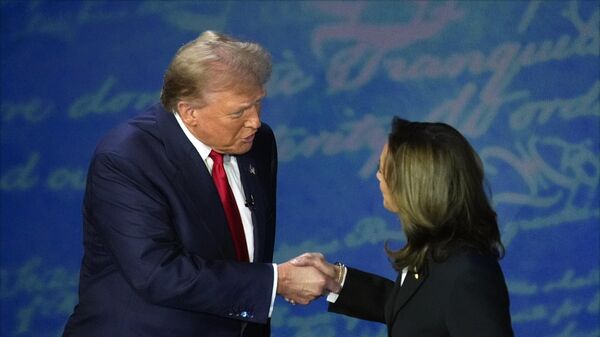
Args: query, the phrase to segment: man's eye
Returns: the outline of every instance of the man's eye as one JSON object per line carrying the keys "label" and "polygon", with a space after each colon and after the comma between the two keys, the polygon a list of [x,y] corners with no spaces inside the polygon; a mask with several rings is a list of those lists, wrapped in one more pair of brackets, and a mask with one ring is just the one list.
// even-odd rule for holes
{"label": "man's eye", "polygon": [[229,115],[232,117],[237,118],[242,116],[245,110],[244,108],[243,110],[241,110],[234,112]]}

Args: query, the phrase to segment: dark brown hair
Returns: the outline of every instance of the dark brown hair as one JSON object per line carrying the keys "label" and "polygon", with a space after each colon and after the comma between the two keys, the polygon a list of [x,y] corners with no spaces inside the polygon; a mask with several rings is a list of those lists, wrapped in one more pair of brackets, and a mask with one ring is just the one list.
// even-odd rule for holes
{"label": "dark brown hair", "polygon": [[443,261],[456,249],[468,247],[484,254],[491,254],[497,258],[502,258],[505,249],[501,243],[496,213],[491,206],[484,188],[484,172],[481,160],[469,143],[455,128],[443,123],[410,122],[394,116],[391,133],[388,138],[387,156],[383,168],[383,176],[389,188],[400,218],[407,241],[406,245],[398,251],[390,251],[387,242],[385,248],[395,267],[399,271],[406,267],[417,270],[422,267],[428,255],[436,261]]}

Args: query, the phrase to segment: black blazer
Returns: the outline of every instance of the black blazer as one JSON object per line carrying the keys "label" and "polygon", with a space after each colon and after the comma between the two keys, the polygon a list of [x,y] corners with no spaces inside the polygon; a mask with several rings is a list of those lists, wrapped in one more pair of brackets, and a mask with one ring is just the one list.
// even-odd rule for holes
{"label": "black blazer", "polygon": [[108,133],[98,145],[90,164],[83,208],[84,255],[80,273],[79,302],[67,323],[63,336],[88,337],[195,337],[208,336],[239,337],[243,328],[246,336],[269,336],[269,313],[274,277],[272,263],[275,229],[275,203],[277,156],[273,133],[265,123],[258,131],[252,149],[247,153],[237,157],[241,180],[252,213],[255,243],[255,263],[240,263],[235,260],[235,251],[222,206],[211,176],[200,156],[182,131],[173,114],[157,105]]}
{"label": "black blazer", "polygon": [[349,268],[343,288],[336,302],[329,304],[329,311],[343,314],[362,319],[386,323],[388,328],[388,337],[415,337],[419,336],[436,337],[509,337],[513,336],[510,317],[508,292],[501,269],[495,258],[479,255],[475,253],[458,253],[440,264],[430,260],[419,274],[409,272],[404,280],[404,284],[400,287],[401,273],[395,283],[380,276]]}

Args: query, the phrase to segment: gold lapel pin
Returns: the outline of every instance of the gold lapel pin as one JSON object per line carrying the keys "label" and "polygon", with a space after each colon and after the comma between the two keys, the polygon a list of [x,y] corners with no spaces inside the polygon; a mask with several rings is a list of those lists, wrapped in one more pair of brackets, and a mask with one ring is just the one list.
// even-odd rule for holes
{"label": "gold lapel pin", "polygon": [[419,274],[414,274],[414,277],[417,281],[419,278]]}

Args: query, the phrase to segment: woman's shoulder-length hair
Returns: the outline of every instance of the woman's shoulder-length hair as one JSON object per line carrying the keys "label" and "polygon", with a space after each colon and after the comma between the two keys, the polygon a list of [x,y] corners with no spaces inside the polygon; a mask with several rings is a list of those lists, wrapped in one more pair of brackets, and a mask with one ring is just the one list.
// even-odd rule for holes
{"label": "woman's shoulder-length hair", "polygon": [[392,129],[388,138],[388,151],[383,173],[399,215],[408,242],[402,249],[395,251],[390,250],[386,242],[386,250],[397,270],[407,267],[419,270],[429,255],[436,261],[444,260],[457,249],[468,248],[483,254],[490,254],[499,259],[504,255],[504,248],[501,243],[496,214],[489,202],[484,186],[484,171],[480,158],[464,136],[456,128],[444,123],[412,122],[395,117],[392,122]]}

